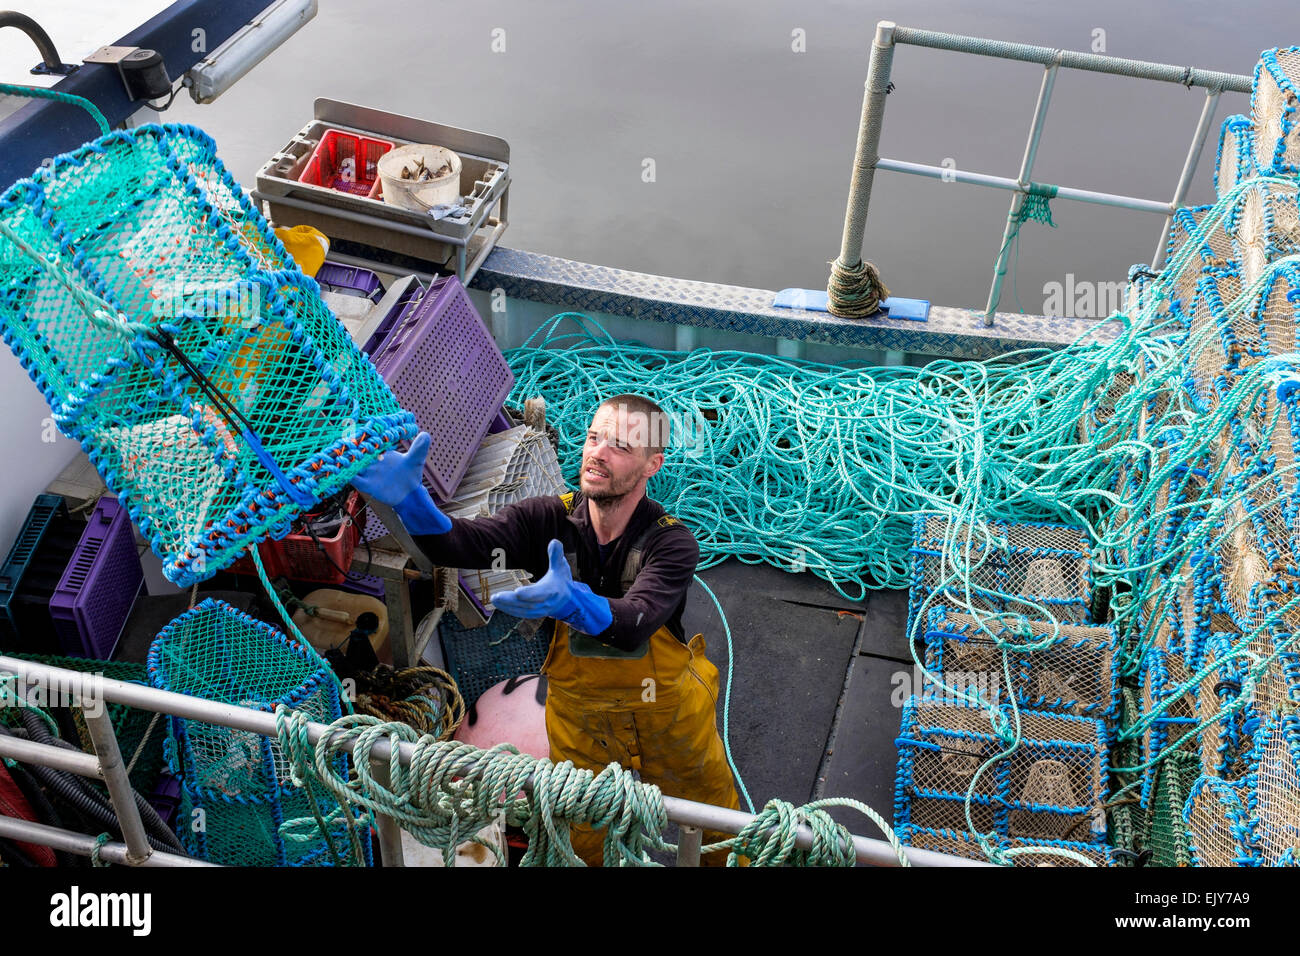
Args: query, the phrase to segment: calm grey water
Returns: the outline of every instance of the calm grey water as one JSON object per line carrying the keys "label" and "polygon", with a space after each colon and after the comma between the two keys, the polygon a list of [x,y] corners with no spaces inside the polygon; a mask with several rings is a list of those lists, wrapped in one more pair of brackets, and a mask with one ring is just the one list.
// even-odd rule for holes
{"label": "calm grey water", "polygon": [[[328,96],[500,135],[512,145],[514,183],[506,245],[615,267],[762,288],[824,288],[829,260],[838,252],[869,48],[876,21],[1086,51],[1101,30],[1107,54],[1249,74],[1263,48],[1300,43],[1300,15],[1293,1],[1217,3],[1137,0],[926,2],[767,2],[658,0],[652,3],[500,0],[471,4],[323,0],[318,17],[216,104],[197,108],[182,94],[165,119],[197,123],[213,134],[234,174],[249,187],[260,164],[311,118],[313,98]],[[1034,179],[1164,200],[1171,196],[1204,96],[1176,85],[1065,71],[1059,76]],[[1042,67],[901,46],[897,51],[881,149],[884,156],[1014,177],[1019,168]],[[955,306],[983,307],[1011,194],[882,172],[877,175],[864,250],[895,293]],[[1042,311],[1047,283],[1124,280],[1130,263],[1150,261],[1162,223],[1158,216],[1056,200],[1054,229],[1030,222],[1024,226],[1018,270],[1019,301],[1026,311]],[[1218,121],[1250,109],[1247,95],[1224,94],[1188,203],[1209,201]],[[655,182],[642,181],[644,160],[654,159]],[[803,31],[805,52],[793,50],[795,30]],[[1016,309],[1009,285],[1002,308]]]}

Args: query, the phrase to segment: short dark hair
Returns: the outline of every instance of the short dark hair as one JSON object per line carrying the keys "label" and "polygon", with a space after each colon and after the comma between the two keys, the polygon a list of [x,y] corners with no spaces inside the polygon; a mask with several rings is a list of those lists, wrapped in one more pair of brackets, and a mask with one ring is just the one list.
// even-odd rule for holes
{"label": "short dark hair", "polygon": [[670,421],[667,414],[657,403],[643,396],[631,393],[623,393],[606,399],[597,407],[596,412],[605,407],[613,407],[625,409],[628,413],[640,413],[646,416],[649,432],[647,446],[650,455],[662,454],[668,446],[670,434]]}

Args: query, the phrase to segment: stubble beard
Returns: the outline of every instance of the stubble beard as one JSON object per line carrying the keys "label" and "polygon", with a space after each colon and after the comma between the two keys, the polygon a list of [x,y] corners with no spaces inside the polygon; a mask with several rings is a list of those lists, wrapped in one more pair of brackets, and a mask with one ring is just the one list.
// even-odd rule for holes
{"label": "stubble beard", "polygon": [[616,484],[611,474],[610,488],[591,491],[583,490],[586,497],[600,508],[605,509],[617,507],[634,489],[637,483],[635,477],[629,477],[625,483]]}

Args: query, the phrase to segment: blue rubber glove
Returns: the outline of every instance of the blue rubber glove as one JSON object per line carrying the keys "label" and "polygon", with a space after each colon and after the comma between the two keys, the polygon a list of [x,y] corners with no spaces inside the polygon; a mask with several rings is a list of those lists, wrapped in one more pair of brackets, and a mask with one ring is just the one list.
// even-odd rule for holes
{"label": "blue rubber glove", "polygon": [[574,581],[560,541],[552,538],[548,547],[549,570],[539,581],[514,590],[495,595],[492,599],[494,606],[514,616],[531,619],[553,617],[588,635],[595,635],[607,629],[613,623],[612,611],[608,599],[595,594],[587,585]]}
{"label": "blue rubber glove", "polygon": [[391,506],[411,534],[442,534],[452,529],[451,520],[438,509],[421,480],[425,460],[432,439],[427,432],[420,432],[407,453],[390,450],[352,479],[352,484],[359,492]]}

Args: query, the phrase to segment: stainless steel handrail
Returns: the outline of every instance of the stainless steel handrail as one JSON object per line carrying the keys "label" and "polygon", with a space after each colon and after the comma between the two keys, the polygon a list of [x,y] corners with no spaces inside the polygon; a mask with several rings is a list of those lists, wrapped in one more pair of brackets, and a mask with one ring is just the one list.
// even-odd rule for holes
{"label": "stainless steel handrail", "polygon": [[[277,734],[274,714],[8,657],[0,656],[0,674],[14,674],[23,679],[60,687],[77,700],[121,704],[275,738]],[[667,796],[663,798],[668,820],[687,827],[737,833],[755,818],[749,813]],[[116,843],[109,857],[133,865],[174,865],[177,859],[136,843],[143,840],[143,830],[135,831],[140,818],[134,804],[118,787],[110,786],[110,794],[116,814],[123,820],[127,845],[125,854]],[[874,865],[898,866],[894,850],[887,841],[853,835],[858,862]],[[0,835],[50,845],[48,827],[1,817]],[[987,866],[983,862],[907,847],[905,852],[912,866]],[[45,761],[26,747],[22,759],[51,763],[67,756],[67,750],[41,745],[49,754]],[[59,830],[62,848],[88,852],[83,842],[91,838]],[[115,768],[111,755],[101,752],[97,767],[109,781],[121,769],[120,754]],[[388,762],[392,748],[387,741],[379,741],[371,750],[372,766]],[[91,731],[97,747],[114,733],[105,709],[99,716],[101,732]],[[313,745],[331,730],[327,725],[311,721],[306,734]],[[398,760],[408,768],[415,748],[411,743],[398,742]],[[812,845],[812,831],[803,825],[796,834],[796,845],[805,849]],[[381,828],[383,845],[394,848],[396,834],[386,819]],[[94,775],[89,764],[82,764],[75,771]],[[347,740],[342,749],[352,752],[352,742]],[[116,751],[116,738],[105,750]],[[693,839],[689,843],[698,852],[699,843]]]}
{"label": "stainless steel handrail", "polygon": [[[1250,93],[1253,84],[1250,76],[1120,58],[897,26],[893,21],[878,21],[871,51],[838,266],[849,269],[861,262],[867,212],[876,169],[1004,189],[1014,191],[983,319],[985,327],[992,326],[1025,197],[1034,192],[1052,191],[1062,198],[1161,214],[1166,218],[1150,267],[1159,268],[1175,212],[1185,199],[1222,92]],[[1205,101],[1172,199],[1167,202],[1033,182],[1031,177],[1057,73],[1061,67],[1205,88]],[[879,143],[895,45],[903,44],[1041,64],[1045,69],[1018,177],[1013,179],[879,157]],[[832,314],[842,314],[835,288],[829,290]]]}

